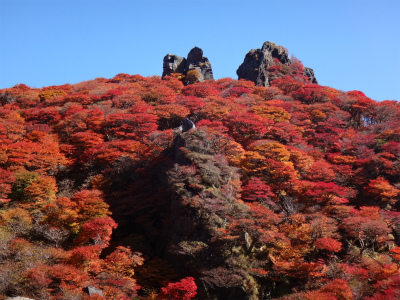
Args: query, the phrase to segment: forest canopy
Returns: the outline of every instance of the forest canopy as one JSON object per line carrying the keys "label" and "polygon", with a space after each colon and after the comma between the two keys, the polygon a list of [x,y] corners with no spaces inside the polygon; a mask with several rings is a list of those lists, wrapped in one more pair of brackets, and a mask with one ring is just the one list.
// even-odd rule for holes
{"label": "forest canopy", "polygon": [[[177,73],[166,77],[119,74],[110,79],[100,78],[75,84],[34,88],[21,84],[0,91],[0,297],[21,296],[37,299],[375,299],[399,299],[400,292],[400,103],[395,100],[376,102],[360,91],[342,91],[312,83],[291,69],[281,75],[279,66],[273,66],[271,72],[278,70],[269,87],[256,86],[253,82],[228,78],[198,82]],[[187,117],[196,127],[182,134],[177,129]]]}

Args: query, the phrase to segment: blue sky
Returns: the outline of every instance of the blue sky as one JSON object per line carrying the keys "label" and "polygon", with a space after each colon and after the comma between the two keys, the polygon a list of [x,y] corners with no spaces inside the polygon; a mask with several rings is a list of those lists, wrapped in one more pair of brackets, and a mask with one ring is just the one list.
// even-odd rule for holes
{"label": "blue sky", "polygon": [[286,48],[307,66],[313,68],[320,84],[343,90],[360,90],[374,100],[400,100],[400,0],[294,0],[266,0],[262,1],[240,0],[185,1],[145,0],[140,1],[104,0],[0,0],[0,89],[22,83],[35,87],[75,83],[100,77],[110,78],[119,73],[138,74],[144,76],[161,75],[163,57],[168,53],[184,56],[195,46],[202,48],[212,65],[215,78],[231,77],[237,79],[236,70],[250,49],[260,48],[265,41],[271,41]]}

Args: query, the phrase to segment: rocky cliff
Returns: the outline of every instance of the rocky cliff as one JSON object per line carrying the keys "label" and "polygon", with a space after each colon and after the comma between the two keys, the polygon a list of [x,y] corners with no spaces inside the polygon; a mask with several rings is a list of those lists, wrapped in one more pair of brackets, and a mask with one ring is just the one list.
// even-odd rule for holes
{"label": "rocky cliff", "polygon": [[[263,44],[262,49],[252,49],[247,53],[243,62],[237,70],[238,79],[244,79],[252,81],[257,85],[264,86],[270,86],[270,73],[268,68],[278,63],[288,66],[292,63],[289,57],[288,51],[283,47],[268,41]],[[313,70],[309,68],[304,68],[304,75],[308,77],[312,83],[317,83]]]}
{"label": "rocky cliff", "polygon": [[180,56],[173,54],[168,54],[164,57],[163,64],[163,70],[162,77],[170,75],[172,73],[180,73],[186,75],[189,71],[193,70],[197,71],[199,76],[198,81],[210,80],[214,80],[211,64],[208,59],[208,58],[203,56],[203,50],[195,46],[188,54],[186,59]]}

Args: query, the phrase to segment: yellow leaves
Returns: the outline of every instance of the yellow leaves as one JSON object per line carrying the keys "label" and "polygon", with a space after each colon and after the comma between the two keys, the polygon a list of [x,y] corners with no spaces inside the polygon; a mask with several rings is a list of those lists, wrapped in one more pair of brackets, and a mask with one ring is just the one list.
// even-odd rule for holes
{"label": "yellow leaves", "polygon": [[333,163],[338,164],[352,164],[356,162],[357,158],[356,156],[344,155],[336,155],[333,160]]}
{"label": "yellow leaves", "polygon": [[42,91],[39,93],[39,97],[41,101],[44,101],[48,99],[52,98],[56,96],[60,96],[68,94],[67,93],[61,90],[44,90],[46,91]]}
{"label": "yellow leaves", "polygon": [[115,251],[105,258],[103,267],[109,272],[115,274],[119,274],[123,276],[130,277],[134,275],[134,268],[143,264],[144,260],[139,253],[133,253],[130,249],[122,246],[118,246]]}
{"label": "yellow leaves", "polygon": [[192,84],[198,82],[199,82],[200,75],[198,71],[194,69],[188,71],[185,77],[185,80],[189,83],[187,84]]}
{"label": "yellow leaves", "polygon": [[327,117],[327,115],[323,112],[319,110],[313,110],[311,113],[311,120],[315,123],[321,122],[325,120]]}
{"label": "yellow leaves", "polygon": [[287,112],[284,108],[266,105],[263,105],[259,106],[254,106],[252,109],[255,114],[274,121],[275,122],[289,122],[291,115],[291,114]]}
{"label": "yellow leaves", "polygon": [[400,190],[392,186],[387,180],[382,177],[378,177],[377,179],[373,180],[370,181],[368,185],[364,189],[364,195],[368,196],[378,201],[389,202],[387,203],[393,204],[397,202],[397,201],[398,200],[394,198],[400,193]]}
{"label": "yellow leaves", "polygon": [[31,229],[33,224],[33,220],[31,214],[27,210],[20,208],[12,208],[7,210],[0,212],[0,225],[4,226],[11,232],[18,234],[25,234]]}
{"label": "yellow leaves", "polygon": [[254,151],[247,151],[244,156],[244,158],[241,162],[241,168],[248,173],[256,173],[256,174],[268,168],[268,165],[264,164],[265,157]]}
{"label": "yellow leaves", "polygon": [[288,165],[294,165],[289,161],[290,157],[290,153],[286,148],[285,146],[277,142],[274,142],[263,140],[256,142],[249,146],[249,149],[258,153],[268,159],[273,159],[277,161],[282,162]]}

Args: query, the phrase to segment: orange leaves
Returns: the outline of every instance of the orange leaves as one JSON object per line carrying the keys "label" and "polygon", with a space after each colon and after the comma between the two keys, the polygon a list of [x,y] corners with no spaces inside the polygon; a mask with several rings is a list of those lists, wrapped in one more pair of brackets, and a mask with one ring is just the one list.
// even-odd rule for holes
{"label": "orange leaves", "polygon": [[111,214],[108,209],[109,205],[106,203],[104,201],[102,192],[98,190],[83,190],[74,194],[71,200],[76,203],[76,207],[78,212],[77,220],[79,223],[94,220],[98,218],[102,218],[107,216],[107,215]]}
{"label": "orange leaves", "polygon": [[280,226],[280,231],[284,233],[290,239],[293,250],[298,249],[303,255],[311,251],[310,246],[312,239],[311,235],[312,229],[310,225],[306,221],[304,215],[300,214],[295,214],[290,216],[291,222]]}
{"label": "orange leaves", "polygon": [[11,187],[15,179],[12,172],[0,168],[0,205],[4,204],[1,202],[4,201],[8,198],[8,194],[11,193]]}
{"label": "orange leaves", "polygon": [[317,239],[314,243],[314,246],[319,250],[324,250],[330,252],[339,252],[342,248],[342,243],[334,239],[330,238],[326,237],[328,238],[321,238]]}
{"label": "orange leaves", "polygon": [[[398,183],[399,152],[398,103],[394,101],[376,103],[360,92],[345,92],[309,83],[302,77],[302,66],[295,60],[291,66],[277,66],[270,69],[277,76],[271,87],[256,87],[253,82],[229,79],[194,83],[184,87],[179,74],[164,78],[119,74],[110,80],[101,78],[73,85],[35,89],[20,85],[0,92],[0,246],[3,257],[0,278],[15,276],[23,285],[13,290],[12,284],[7,287],[12,295],[24,290],[34,298],[65,299],[90,297],[82,293],[82,287],[89,284],[101,289],[107,299],[132,299],[137,296],[136,269],[144,262],[141,256],[117,244],[114,252],[103,258],[99,254],[109,244],[116,221],[133,222],[135,228],[145,228],[150,240],[158,242],[160,235],[169,246],[181,249],[173,256],[178,260],[184,257],[181,274],[196,274],[196,281],[225,288],[228,284],[256,298],[343,300],[376,298],[395,294],[400,256],[397,244],[398,214],[395,210],[400,193]],[[158,297],[169,299],[191,299],[196,291],[194,281],[187,278],[179,282],[165,285]],[[173,130],[188,114],[197,128],[179,136],[180,143],[176,144]],[[210,297],[225,297],[209,288]],[[115,221],[110,218],[109,204],[113,206]],[[158,274],[164,274],[159,262],[155,264]],[[204,277],[193,270],[204,270]],[[385,211],[370,205],[379,204]]]}
{"label": "orange leaves", "polygon": [[277,142],[265,140],[261,140],[253,143],[249,146],[244,158],[241,162],[241,167],[250,175],[260,176],[269,184],[277,188],[281,185],[290,180],[298,177],[298,174],[294,168],[293,164],[290,160],[290,153],[285,146]]}
{"label": "orange leaves", "polygon": [[52,177],[38,174],[38,173],[22,170],[15,173],[15,181],[12,186],[12,191],[9,197],[13,201],[17,201],[22,206],[33,209],[41,207],[50,202],[55,200],[57,191],[56,180]]}
{"label": "orange leaves", "polygon": [[306,262],[302,259],[290,259],[288,260],[284,258],[279,258],[269,254],[269,257],[273,263],[273,270],[279,274],[283,274],[290,277],[302,279],[311,278],[315,279],[323,276],[324,267],[321,263],[315,262],[310,263]]}
{"label": "orange leaves", "polygon": [[106,217],[102,217],[94,219],[87,219],[90,220],[82,225],[82,230],[79,235],[77,239],[75,240],[75,244],[80,245],[85,245],[90,244],[99,245],[102,249],[108,246],[111,239],[112,230],[118,227],[114,220],[107,216]]}
{"label": "orange leaves", "polygon": [[354,240],[357,240],[361,249],[363,250],[369,247],[373,247],[376,245],[380,245],[388,240],[388,235],[391,231],[385,222],[381,220],[372,219],[361,215],[357,211],[353,211],[353,215],[350,216],[342,221],[341,227],[347,232],[348,236]]}
{"label": "orange leaves", "polygon": [[398,261],[400,261],[400,247],[396,247],[390,250],[390,256],[394,259]]}
{"label": "orange leaves", "polygon": [[[159,119],[158,123],[160,124],[160,129],[162,130],[167,129],[173,127],[178,127],[181,121],[190,114],[190,110],[183,105],[177,104],[164,104],[162,105],[158,105],[154,108],[153,112]],[[155,131],[155,129],[152,130]]]}
{"label": "orange leaves", "polygon": [[17,207],[19,208],[11,208],[0,212],[0,224],[9,230],[13,233],[17,235],[22,235],[27,234],[32,227],[33,223],[33,219],[31,214],[27,210]]}
{"label": "orange leaves", "polygon": [[373,180],[370,181],[368,185],[364,188],[364,195],[368,196],[372,198],[379,203],[380,202],[388,203],[393,205],[394,204],[399,200],[395,198],[400,192],[400,190],[392,186],[387,180],[382,177],[378,177],[377,179]]}
{"label": "orange leaves", "polygon": [[213,84],[208,82],[201,82],[199,83],[192,84],[185,86],[182,90],[182,94],[186,95],[187,96],[194,96],[202,98],[205,98],[211,96],[215,96],[219,95],[220,91],[218,90],[219,86],[217,84]]}
{"label": "orange leaves", "polygon": [[116,114],[111,114],[106,117],[104,127],[106,135],[110,141],[119,138],[125,139],[130,138],[140,140],[144,138],[157,129],[158,125],[156,123],[158,117],[152,114],[143,113],[129,114],[125,114],[120,113]]}
{"label": "orange leaves", "polygon": [[227,118],[228,121],[226,122],[227,126],[230,130],[230,135],[238,142],[244,146],[246,146],[250,143],[256,140],[262,139],[268,131],[268,127],[272,124],[272,121],[266,119],[254,114],[241,112],[237,111],[232,111]]}
{"label": "orange leaves", "polygon": [[285,95],[287,95],[299,89],[304,86],[304,84],[292,78],[292,77],[288,75],[284,75],[284,76],[272,81],[270,85],[278,87]]}
{"label": "orange leaves", "polygon": [[289,163],[290,153],[286,148],[285,146],[277,142],[264,140],[261,140],[256,142],[249,146],[249,150],[255,151],[262,155],[267,159],[271,159],[291,165],[291,161]]}
{"label": "orange leaves", "polygon": [[346,281],[342,279],[336,279],[322,287],[319,291],[325,293],[333,295],[335,299],[342,300],[350,300],[354,299],[352,291],[347,281]]}
{"label": "orange leaves", "polygon": [[307,174],[304,177],[312,181],[319,181],[328,182],[333,181],[335,177],[335,173],[330,164],[324,160],[316,160],[310,167],[306,169]]}
{"label": "orange leaves", "polygon": [[51,226],[65,228],[69,229],[76,233],[80,230],[77,228],[78,224],[76,222],[78,215],[78,207],[77,209],[78,204],[65,197],[62,197],[44,206],[41,211],[44,215],[43,219],[43,223],[50,224]]}
{"label": "orange leaves", "polygon": [[104,259],[104,267],[110,272],[114,274],[121,274],[119,275],[130,277],[134,275],[134,268],[143,264],[144,260],[139,253],[132,253],[131,249],[122,246],[118,246],[113,252]]}
{"label": "orange leaves", "polygon": [[280,107],[266,105],[262,105],[260,106],[253,106],[253,110],[255,114],[266,118],[275,122],[288,122],[291,116],[284,108]]}
{"label": "orange leaves", "polygon": [[151,154],[148,146],[137,141],[131,140],[114,140],[114,141],[103,143],[98,145],[96,150],[96,154],[94,157],[95,160],[100,162],[101,164],[105,163],[107,164],[115,161],[119,158],[123,156],[127,157],[133,161],[131,162],[138,162],[147,158]]}

